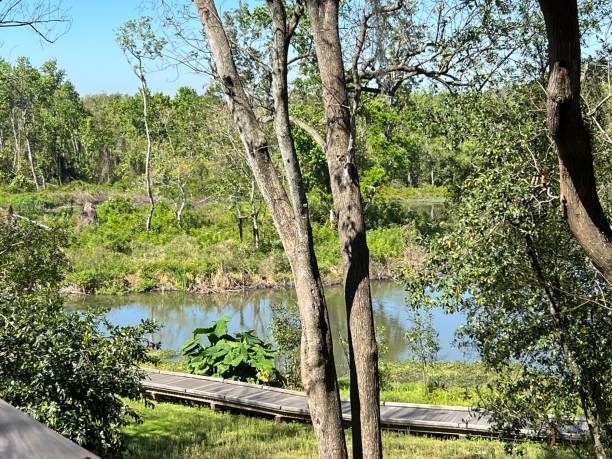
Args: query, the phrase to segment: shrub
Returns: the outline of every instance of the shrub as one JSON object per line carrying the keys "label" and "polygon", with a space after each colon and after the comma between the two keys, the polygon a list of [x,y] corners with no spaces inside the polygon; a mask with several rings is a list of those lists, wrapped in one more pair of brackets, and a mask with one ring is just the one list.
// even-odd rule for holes
{"label": "shrub", "polygon": [[372,230],[368,232],[368,243],[371,259],[379,261],[383,261],[390,258],[401,258],[406,248],[406,240],[407,236],[404,230],[398,227],[394,227],[392,228],[384,228]]}
{"label": "shrub", "polygon": [[317,188],[309,192],[308,195],[309,212],[311,221],[321,224],[325,224],[329,222],[330,214],[330,210],[334,208],[332,198],[330,194],[324,192]]}
{"label": "shrub", "polygon": [[297,303],[291,302],[289,303],[271,303],[272,319],[271,327],[272,335],[278,346],[283,384],[289,387],[298,389],[302,388],[301,374],[300,369],[301,356],[300,352],[301,340],[301,323]]}
{"label": "shrub", "polygon": [[[226,316],[207,327],[203,328],[196,328],[193,333],[193,338],[188,340],[182,347],[183,352],[188,358],[188,367],[190,372],[200,375],[213,376],[254,383],[277,383],[280,375],[274,366],[274,358],[276,354],[271,344],[263,341],[254,334],[254,330],[237,333],[235,337],[228,333],[227,325],[231,318]],[[200,340],[203,335],[209,342],[209,346],[202,346]]]}
{"label": "shrub", "polygon": [[404,224],[412,217],[410,211],[399,202],[395,200],[386,199],[385,197],[376,196],[365,206],[364,213],[364,217],[368,228],[375,228],[392,226],[393,225]]}
{"label": "shrub", "polygon": [[61,434],[106,457],[117,455],[121,449],[120,428],[133,420],[139,421],[137,413],[123,402],[123,398],[142,399],[145,391],[139,382],[143,375],[139,365],[149,361],[146,335],[156,330],[155,324],[148,321],[132,327],[116,327],[97,315],[86,313],[65,313],[58,288],[67,261],[59,248],[65,240],[59,232],[16,222],[0,222],[0,251],[3,263],[0,267],[0,397],[44,423]]}
{"label": "shrub", "polygon": [[35,190],[35,185],[33,181],[29,178],[21,174],[17,174],[19,175],[14,176],[10,182],[8,186],[8,190],[12,192],[33,191]]}

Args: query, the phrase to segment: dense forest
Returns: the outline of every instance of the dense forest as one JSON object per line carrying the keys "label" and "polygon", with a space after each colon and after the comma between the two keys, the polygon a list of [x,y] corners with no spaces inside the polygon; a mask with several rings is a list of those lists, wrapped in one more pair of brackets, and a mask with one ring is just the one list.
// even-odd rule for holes
{"label": "dense forest", "polygon": [[[152,147],[151,182],[155,205],[150,232],[143,232],[147,197],[144,182],[146,140],[141,95],[101,94],[81,98],[56,62],[48,62],[36,70],[23,57],[13,65],[4,63],[2,80],[5,100],[2,133],[2,173],[3,191],[0,206],[27,217],[59,225],[76,234],[77,242],[69,249],[75,270],[68,277],[68,290],[105,293],[170,289],[206,291],[242,287],[272,286],[289,282],[279,242],[250,170],[242,162],[242,144],[214,84],[203,96],[189,88],[180,88],[175,95],[148,94],[148,121]],[[448,132],[457,130],[443,120],[449,116],[446,107],[460,111],[459,104],[470,103],[446,95],[423,92],[403,95],[391,106],[376,99],[364,104],[359,130],[363,140],[359,157],[361,182],[376,277],[391,278],[423,258],[417,240],[437,230],[437,222],[431,219],[431,212],[439,212],[448,188],[461,183],[468,169],[467,138],[447,143]],[[337,283],[338,252],[330,221],[333,215],[327,167],[321,147],[305,132],[296,128],[296,138],[324,273]],[[296,93],[296,112],[314,126],[323,122],[314,94]],[[183,258],[175,251],[180,247]]]}

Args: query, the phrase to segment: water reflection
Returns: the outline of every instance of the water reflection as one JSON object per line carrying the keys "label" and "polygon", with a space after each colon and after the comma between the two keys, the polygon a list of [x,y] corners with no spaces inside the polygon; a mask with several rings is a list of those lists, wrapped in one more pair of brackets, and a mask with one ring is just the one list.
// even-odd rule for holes
{"label": "water reflection", "polygon": [[[163,349],[178,349],[190,336],[194,327],[203,326],[225,315],[232,317],[229,327],[231,332],[254,328],[259,336],[270,336],[269,326],[271,319],[270,304],[296,301],[293,289],[252,291],[228,294],[196,295],[175,292],[144,294],[124,296],[91,296],[70,298],[67,302],[68,307],[77,309],[100,308],[108,309],[107,316],[112,323],[118,325],[136,324],[142,319],[151,318],[164,325],[153,339],[161,342]],[[389,349],[386,359],[398,361],[405,360],[408,356],[404,334],[410,323],[410,316],[405,304],[405,292],[401,284],[390,282],[373,282],[372,289],[376,325],[384,327],[384,339]],[[339,339],[340,333],[346,337],[346,320],[341,286],[326,288],[326,292],[334,341],[334,353],[340,372],[346,368],[345,355]],[[434,325],[439,333],[441,347],[440,360],[466,360],[464,353],[452,345],[455,331],[465,320],[459,314],[447,315],[440,311],[434,311]]]}
{"label": "water reflection", "polygon": [[428,218],[433,221],[436,220],[440,220],[446,215],[446,210],[445,203],[435,202],[429,203],[416,201],[418,202],[409,202],[407,205],[408,208]]}

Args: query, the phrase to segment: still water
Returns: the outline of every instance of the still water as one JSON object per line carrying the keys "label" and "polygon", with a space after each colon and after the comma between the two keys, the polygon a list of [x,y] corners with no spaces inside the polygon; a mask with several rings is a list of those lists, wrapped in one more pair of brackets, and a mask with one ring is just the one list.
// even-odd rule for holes
{"label": "still water", "polygon": [[[155,342],[160,341],[163,349],[179,349],[196,327],[205,326],[226,314],[232,318],[229,326],[231,332],[254,328],[260,337],[269,337],[271,318],[270,304],[295,302],[295,295],[293,289],[280,289],[218,294],[198,295],[179,293],[156,293],[121,296],[94,296],[74,297],[67,299],[67,306],[72,309],[105,308],[107,317],[114,325],[134,325],[147,318],[154,319],[163,327],[153,338]],[[372,290],[376,327],[384,327],[384,343],[390,348],[385,356],[386,360],[401,361],[410,357],[404,335],[411,324],[410,313],[405,304],[406,292],[401,284],[387,281],[380,281],[372,283]],[[467,354],[453,345],[455,331],[465,320],[460,314],[449,315],[437,309],[434,313],[434,325],[439,334],[441,350],[438,356],[440,360],[473,360],[473,355]],[[334,342],[335,358],[340,371],[346,367],[345,355],[339,337],[346,334],[346,320],[341,286],[326,287],[326,292]]]}

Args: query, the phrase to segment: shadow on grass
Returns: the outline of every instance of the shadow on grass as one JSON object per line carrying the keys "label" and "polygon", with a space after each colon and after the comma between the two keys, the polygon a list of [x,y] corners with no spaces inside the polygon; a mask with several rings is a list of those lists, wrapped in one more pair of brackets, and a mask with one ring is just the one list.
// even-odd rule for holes
{"label": "shadow on grass", "polygon": [[127,458],[195,458],[225,458],[288,457],[316,457],[316,447],[311,427],[305,424],[293,423],[277,423],[273,421],[245,415],[238,415],[225,412],[216,412],[204,407],[160,403],[152,410],[137,404],[134,405],[142,415],[144,420],[144,424],[131,426],[126,431],[128,452]]}
{"label": "shadow on grass", "polygon": [[[316,458],[318,453],[311,425],[300,423],[278,422],[252,416],[213,411],[206,407],[165,403],[157,403],[154,409],[146,408],[141,404],[131,403],[143,416],[144,422],[139,425],[133,425],[124,430],[128,449],[127,458],[136,459],[176,459],[229,458],[233,459],[262,458]],[[383,439],[386,459],[433,459],[437,458],[466,459],[491,459],[517,457],[535,459],[563,459],[575,457],[568,448],[550,449],[541,444],[517,442],[514,455],[508,455],[501,441],[481,439],[447,439],[393,432],[383,432]],[[350,431],[347,431],[347,443],[350,449]]]}

